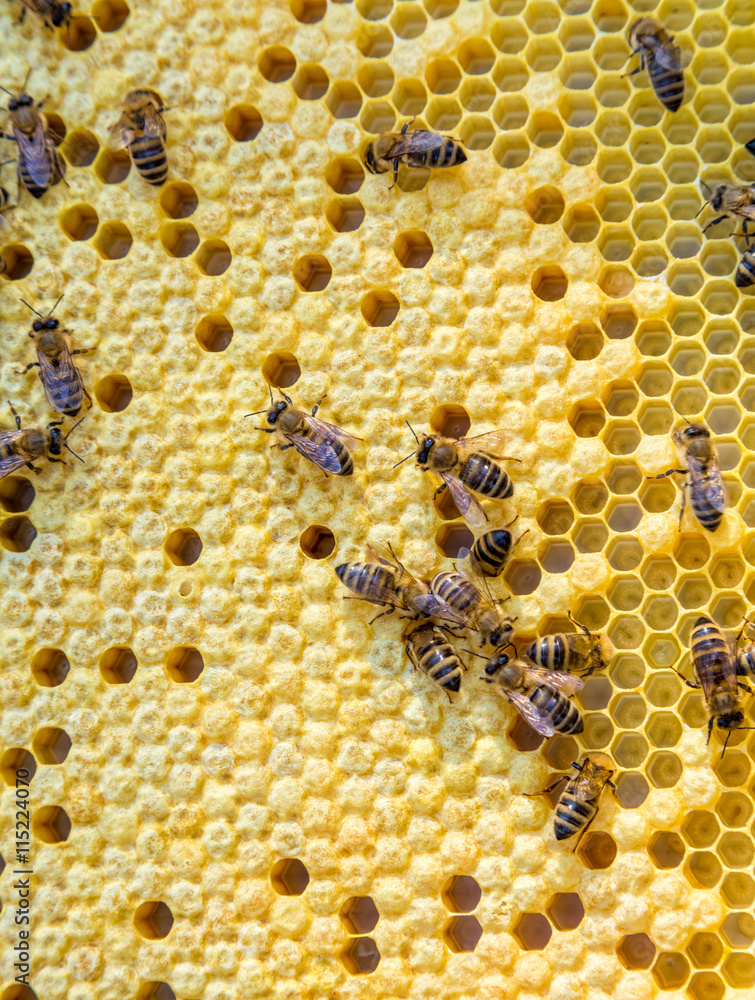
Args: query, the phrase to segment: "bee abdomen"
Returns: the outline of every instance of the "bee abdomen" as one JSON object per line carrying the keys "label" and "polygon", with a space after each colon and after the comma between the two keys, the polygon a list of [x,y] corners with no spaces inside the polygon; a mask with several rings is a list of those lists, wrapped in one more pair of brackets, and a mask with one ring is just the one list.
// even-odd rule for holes
{"label": "bee abdomen", "polygon": [[564,671],[568,669],[569,652],[568,648],[561,635],[549,635],[536,640],[527,650],[525,655],[537,665],[545,669],[557,671],[558,670]]}
{"label": "bee abdomen", "polygon": [[683,100],[684,94],[684,80],[682,71],[668,70],[660,65],[654,55],[650,54],[647,63],[649,76],[656,95],[665,108],[673,112],[679,108]]}
{"label": "bee abdomen", "polygon": [[739,652],[737,663],[737,673],[743,676],[748,676],[755,677],[755,646],[749,645]]}
{"label": "bee abdomen", "polygon": [[556,839],[560,841],[567,839],[585,827],[597,812],[597,806],[592,802],[586,802],[573,796],[566,791],[559,800],[555,809],[554,830]]}
{"label": "bee abdomen", "polygon": [[472,549],[472,559],[481,575],[489,577],[496,577],[501,573],[508,557],[511,547],[511,534],[503,529],[496,529],[482,535],[475,543]]}
{"label": "bee abdomen", "polygon": [[447,138],[441,146],[437,147],[430,152],[430,166],[440,168],[454,166],[466,161],[467,157],[461,145],[452,139]]}
{"label": "bee abdomen", "polygon": [[31,176],[22,158],[19,163],[18,172],[19,178],[23,186],[34,198],[39,199],[44,195],[48,188],[47,186],[41,186],[36,183]]}
{"label": "bee abdomen", "polygon": [[458,611],[463,613],[469,608],[478,603],[479,598],[478,593],[474,587],[455,573],[440,573],[433,580],[433,590],[437,595]]}
{"label": "bee abdomen", "polygon": [[489,456],[481,453],[472,453],[469,457],[462,470],[459,478],[468,488],[488,497],[502,499],[511,496],[513,492],[513,484],[509,476],[496,461]]}
{"label": "bee abdomen", "polygon": [[755,254],[745,252],[737,267],[735,274],[735,283],[737,287],[747,287],[755,283]]}
{"label": "bee abdomen", "polygon": [[135,140],[131,143],[130,150],[134,164],[145,181],[151,185],[158,186],[164,183],[167,177],[168,169],[167,158],[164,145],[160,142],[153,139],[140,138]]}
{"label": "bee abdomen", "polygon": [[54,412],[76,415],[82,406],[83,396],[78,381],[71,380],[66,382],[58,382],[52,388],[45,387],[47,398]]}
{"label": "bee abdomen", "polygon": [[698,496],[696,490],[691,490],[689,500],[692,511],[699,524],[705,529],[712,532],[716,530],[722,521],[723,515],[723,511],[713,505],[705,498]]}
{"label": "bee abdomen", "polygon": [[556,732],[569,734],[583,732],[584,724],[581,715],[576,707],[569,700],[566,696],[548,685],[539,685],[533,689],[529,696],[531,702],[540,712],[549,716]]}
{"label": "bee abdomen", "polygon": [[349,562],[335,566],[335,572],[343,584],[358,595],[366,594],[373,589],[391,589],[393,582],[393,576],[387,568],[375,563]]}
{"label": "bee abdomen", "polygon": [[419,651],[419,661],[421,669],[442,688],[455,692],[459,691],[462,672],[461,663],[451,647],[446,641],[435,638]]}

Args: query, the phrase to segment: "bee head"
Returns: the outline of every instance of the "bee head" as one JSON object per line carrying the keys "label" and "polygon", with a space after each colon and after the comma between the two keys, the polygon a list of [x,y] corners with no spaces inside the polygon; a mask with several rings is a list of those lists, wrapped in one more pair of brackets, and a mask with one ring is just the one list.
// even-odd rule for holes
{"label": "bee head", "polygon": [[62,435],[59,427],[54,427],[50,429],[50,445],[49,450],[51,455],[60,455],[62,447]]}
{"label": "bee head", "polygon": [[719,729],[726,730],[731,730],[739,728],[742,724],[744,720],[744,714],[740,709],[735,711],[723,714],[717,717],[716,724]]}
{"label": "bee head", "polygon": [[51,19],[54,26],[59,27],[67,21],[71,15],[72,9],[72,4],[68,2],[63,2],[56,10]]}
{"label": "bee head", "polygon": [[272,426],[275,426],[280,416],[288,407],[288,403],[284,400],[280,400],[273,408],[269,410],[266,416],[266,422]]}
{"label": "bee head", "polygon": [[726,191],[726,185],[722,184],[715,188],[710,198],[710,205],[715,210],[719,210],[723,203],[723,197]]}
{"label": "bee head", "polygon": [[377,164],[375,156],[374,146],[371,142],[366,151],[364,163],[370,173],[374,174],[378,173]]}
{"label": "bee head", "polygon": [[484,668],[485,679],[489,684],[500,670],[508,665],[510,661],[510,657],[505,652],[499,652],[488,660]]}
{"label": "bee head", "polygon": [[674,433],[674,437],[679,444],[691,442],[700,439],[709,439],[711,435],[709,430],[705,425],[691,424]]}
{"label": "bee head", "polygon": [[488,641],[496,648],[509,643],[513,632],[513,627],[508,623],[504,623],[499,629],[490,635]]}
{"label": "bee head", "polygon": [[425,435],[422,441],[416,456],[417,464],[422,466],[428,462],[430,451],[437,442],[437,435]]}
{"label": "bee head", "polygon": [[16,98],[11,98],[8,106],[10,111],[12,112],[18,109],[19,104],[19,100]]}

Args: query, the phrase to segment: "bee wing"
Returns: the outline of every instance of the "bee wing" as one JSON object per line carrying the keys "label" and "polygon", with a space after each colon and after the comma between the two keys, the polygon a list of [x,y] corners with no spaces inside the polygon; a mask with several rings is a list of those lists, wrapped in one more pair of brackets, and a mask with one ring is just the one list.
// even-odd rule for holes
{"label": "bee wing", "polygon": [[529,699],[519,692],[506,691],[505,693],[519,711],[527,723],[540,734],[546,737],[554,736],[555,731],[552,722],[549,717],[539,711],[532,703]]}
{"label": "bee wing", "polygon": [[463,453],[475,451],[481,451],[496,455],[500,455],[505,445],[505,432],[501,429],[458,440],[457,444],[457,448]]}
{"label": "bee wing", "polygon": [[386,157],[392,159],[412,153],[423,152],[437,148],[442,145],[445,140],[444,136],[428,130],[417,130],[412,132],[398,133],[399,137]]}
{"label": "bee wing", "polygon": [[446,472],[440,472],[441,477],[448,488],[460,512],[469,525],[476,527],[484,525],[487,519],[478,500],[474,497],[458,479]]}
{"label": "bee wing", "polygon": [[679,46],[667,44],[656,44],[655,49],[655,58],[659,65],[665,68],[674,71],[682,70],[681,51]]}
{"label": "bee wing", "polygon": [[586,802],[595,798],[596,792],[596,786],[594,778],[581,775],[570,781],[569,792],[579,799]]}
{"label": "bee wing", "polygon": [[723,512],[729,504],[728,494],[722,478],[719,464],[715,456],[709,461],[705,470],[695,457],[687,455],[687,461],[690,479],[693,485],[698,487],[707,501],[717,510]]}
{"label": "bee wing", "polygon": [[309,414],[302,413],[302,417],[305,423],[315,432],[323,436],[334,435],[345,443],[353,445],[364,440],[349,433],[337,426],[321,420]]}
{"label": "bee wing", "polygon": [[37,356],[40,366],[40,377],[51,407],[58,412],[63,412],[70,403],[70,396],[56,400],[54,392],[56,385],[67,382],[81,384],[81,377],[73,362],[71,354],[66,347],[61,355],[59,367],[55,367],[44,353],[37,351]]}
{"label": "bee wing", "polygon": [[527,672],[533,682],[543,684],[547,684],[561,691],[568,696],[573,694],[582,689],[584,685],[582,679],[575,675],[563,672],[543,670],[535,667],[530,667]]}
{"label": "bee wing", "polygon": [[331,446],[324,443],[313,442],[309,439],[295,434],[286,434],[285,436],[295,447],[297,451],[324,471],[334,474],[340,473],[341,467],[337,454]]}
{"label": "bee wing", "polygon": [[134,134],[129,124],[130,120],[128,115],[124,112],[111,130],[109,144],[111,149],[116,150],[121,149],[129,145],[134,140]]}
{"label": "bee wing", "polygon": [[40,187],[48,187],[51,178],[50,159],[48,153],[44,128],[41,117],[31,138],[21,131],[14,128],[14,134],[17,141],[19,152],[19,161],[23,161],[33,182]]}
{"label": "bee wing", "polygon": [[[16,454],[12,454],[8,456],[0,459],[0,479],[11,473],[16,469],[26,464],[26,459]],[[24,436],[26,432],[23,430],[8,431],[0,432],[0,449],[7,447]]]}
{"label": "bee wing", "polygon": [[162,120],[158,114],[153,104],[149,103],[144,110],[144,134],[149,138],[158,138],[162,136],[163,132],[163,125]]}
{"label": "bee wing", "polygon": [[463,628],[473,628],[473,621],[462,613],[456,610],[442,599],[431,594],[417,596],[414,600],[414,605],[426,615],[452,622]]}

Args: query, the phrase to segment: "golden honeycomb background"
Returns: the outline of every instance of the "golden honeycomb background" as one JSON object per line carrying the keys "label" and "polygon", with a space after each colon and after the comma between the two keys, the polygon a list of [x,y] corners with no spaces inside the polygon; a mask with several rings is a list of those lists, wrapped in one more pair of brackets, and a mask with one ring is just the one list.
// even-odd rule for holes
{"label": "golden honeycomb background", "polygon": [[[67,177],[38,203],[22,192],[0,235],[1,398],[14,401],[26,427],[50,419],[37,375],[16,374],[33,356],[24,298],[44,313],[55,302],[76,347],[96,348],[79,363],[96,403],[70,441],[83,460],[0,481],[0,763],[6,784],[0,805],[1,1000],[193,1000],[405,998],[704,1000],[754,996],[753,736],[735,732],[725,756],[705,746],[704,707],[669,668],[692,673],[687,648],[691,624],[702,610],[732,629],[755,600],[755,306],[732,283],[740,249],[727,222],[700,236],[698,182],[755,182],[755,161],[741,145],[755,135],[755,3],[590,0],[305,0],[237,5],[97,0],[66,40],[7,2],[0,11],[0,83],[13,91],[26,75],[60,136]],[[610,636],[618,651],[604,676],[592,676],[580,696],[585,733],[542,744],[470,669],[454,703],[407,663],[398,622],[343,598],[331,566],[388,542],[419,576],[445,568],[467,536],[454,511],[432,501],[434,483],[410,464],[390,469],[412,446],[405,422],[453,433],[508,428],[516,495],[488,513],[524,536],[494,594],[506,596],[523,642],[576,618]],[[285,385],[309,406],[327,391],[322,415],[363,437],[353,480],[327,479],[294,454],[274,451],[243,415],[265,405],[268,383]],[[704,537],[688,513],[678,533],[679,483],[646,479],[675,465],[672,410],[703,415],[716,435],[732,506],[718,532]],[[617,761],[618,802],[610,794],[576,855],[553,840],[551,803],[520,794],[539,789],[586,751],[601,749]],[[408,117],[464,139],[470,160],[454,171],[366,177],[359,160],[369,138]],[[153,191],[106,142],[126,91],[144,84],[167,104],[169,184]],[[33,767],[33,990],[13,983],[13,780],[17,766]],[[649,11],[676,34],[687,64],[685,105],[676,114],[663,113],[644,74],[625,79],[627,24]],[[13,166],[0,176],[15,201]]]}

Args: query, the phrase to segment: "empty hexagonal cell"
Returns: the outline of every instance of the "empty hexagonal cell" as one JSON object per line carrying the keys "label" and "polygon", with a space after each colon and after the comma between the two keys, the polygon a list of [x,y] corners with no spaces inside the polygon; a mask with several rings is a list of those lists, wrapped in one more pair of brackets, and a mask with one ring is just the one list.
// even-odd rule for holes
{"label": "empty hexagonal cell", "polygon": [[60,216],[61,227],[70,240],[77,241],[84,241],[90,239],[97,230],[99,220],[96,211],[92,206],[85,204],[79,204],[66,209]]}
{"label": "empty hexagonal cell", "polygon": [[[738,990],[748,989],[755,986],[755,956],[740,952],[728,956],[721,967],[721,972],[726,982],[732,987]],[[724,992],[723,983],[721,983],[721,997]]]}
{"label": "empty hexagonal cell", "polygon": [[135,1000],[176,1000],[175,993],[166,982],[154,981],[143,982],[135,994]]}
{"label": "empty hexagonal cell", "polygon": [[51,765],[57,765],[63,763],[68,755],[72,745],[70,738],[64,730],[56,727],[44,727],[36,731],[32,741],[32,745],[36,759],[42,764]]}
{"label": "empty hexagonal cell", "polygon": [[659,987],[663,990],[680,989],[686,982],[690,973],[690,966],[688,960],[679,952],[660,952],[652,969],[652,975]]}
{"label": "empty hexagonal cell", "polygon": [[357,34],[356,45],[362,55],[368,58],[383,58],[389,54],[393,46],[393,36],[390,28],[385,25],[366,23],[361,25]]}
{"label": "empty hexagonal cell", "polygon": [[[482,113],[489,110],[495,98],[495,88],[488,80],[465,80],[461,88],[460,96],[462,104],[468,111]],[[511,127],[520,127],[521,123]]]}
{"label": "empty hexagonal cell", "polygon": [[7,550],[13,552],[24,552],[28,551],[37,535],[37,530],[26,515],[16,515],[6,518],[0,525],[0,545]]}
{"label": "empty hexagonal cell", "polygon": [[637,427],[632,423],[615,421],[611,421],[603,435],[604,442],[609,452],[614,455],[625,455],[633,453],[637,448],[640,442],[640,433]]}
{"label": "empty hexagonal cell", "polygon": [[489,73],[493,66],[495,59],[495,53],[489,42],[482,38],[469,38],[460,45],[456,53],[456,57],[464,73],[472,75],[481,75]]}
{"label": "empty hexagonal cell", "polygon": [[614,225],[605,227],[598,238],[598,247],[605,260],[612,261],[623,261],[629,259],[635,246],[634,238],[628,228]]}
{"label": "empty hexagonal cell", "polygon": [[605,267],[601,272],[598,278],[598,285],[603,292],[610,297],[618,299],[624,298],[630,294],[634,286],[635,280],[632,273],[628,268],[618,264],[612,264]]}
{"label": "empty hexagonal cell", "polygon": [[707,810],[697,809],[687,814],[682,823],[681,832],[691,847],[698,849],[711,847],[716,841],[720,833],[720,825],[715,815]]}
{"label": "empty hexagonal cell", "polygon": [[616,794],[619,802],[623,808],[628,809],[639,808],[646,799],[649,793],[649,786],[644,776],[640,772],[624,771],[616,779]]}
{"label": "empty hexagonal cell", "polygon": [[396,121],[395,111],[389,101],[371,100],[366,103],[360,114],[360,122],[365,131],[373,133],[380,133],[392,130]]}
{"label": "empty hexagonal cell", "polygon": [[[755,940],[755,918],[749,913],[730,913],[725,920],[721,928],[723,935],[730,946],[734,948],[749,948]],[[709,967],[716,966],[716,962]]]}
{"label": "empty hexagonal cell", "polygon": [[592,323],[586,322],[573,327],[568,337],[566,346],[575,360],[592,360],[599,355],[603,347],[603,335],[600,329]]}
{"label": "empty hexagonal cell", "polygon": [[581,521],[573,535],[574,543],[577,551],[584,553],[587,552],[597,552],[602,551],[608,539],[608,530],[602,522],[598,521]]}
{"label": "empty hexagonal cell", "polygon": [[[263,125],[263,120],[257,108],[249,104],[236,104],[226,111],[224,121],[226,128],[234,140],[243,142],[253,140],[259,133]],[[186,216],[172,216],[181,218]]]}
{"label": "empty hexagonal cell", "polygon": [[448,521],[452,521],[460,519],[462,515],[457,507],[450,490],[445,490],[434,496],[433,505],[439,517],[443,520]]}
{"label": "empty hexagonal cell", "polygon": [[365,217],[365,211],[361,203],[356,197],[333,199],[326,208],[326,218],[334,230],[338,232],[352,232],[359,229]]}
{"label": "empty hexagonal cell", "polygon": [[165,551],[173,564],[179,566],[193,565],[198,559],[202,550],[202,542],[197,532],[191,528],[183,528],[172,531],[167,537],[165,543]]}
{"label": "empty hexagonal cell", "polygon": [[601,870],[609,868],[617,856],[617,847],[615,841],[608,833],[601,831],[589,832],[582,838],[576,853],[584,865],[591,870]]}
{"label": "empty hexagonal cell", "polygon": [[507,732],[507,736],[515,748],[521,752],[529,752],[537,750],[543,742],[544,737],[529,726],[521,716],[517,717]]}
{"label": "empty hexagonal cell", "polygon": [[712,889],[720,882],[723,871],[720,861],[713,852],[703,851],[690,854],[684,870],[687,878],[695,888]]}
{"label": "empty hexagonal cell", "polygon": [[121,412],[127,408],[133,397],[133,392],[130,381],[125,375],[114,373],[101,379],[95,384],[94,391],[95,398],[103,411],[108,412]]}
{"label": "empty hexagonal cell", "polygon": [[496,102],[493,114],[494,120],[499,127],[507,131],[515,130],[521,128],[526,124],[529,114],[528,106],[524,97],[518,94],[509,94],[503,96]]}
{"label": "empty hexagonal cell", "polygon": [[640,768],[647,756],[648,746],[644,737],[637,733],[622,733],[616,741],[612,749],[613,756],[619,766],[626,769],[631,770]]}
{"label": "empty hexagonal cell", "polygon": [[574,515],[571,507],[566,501],[560,500],[547,501],[538,508],[536,517],[538,523],[544,532],[549,535],[562,535],[568,532],[574,521]]}
{"label": "empty hexagonal cell", "polygon": [[475,916],[469,914],[452,918],[446,925],[443,932],[444,940],[451,951],[457,953],[466,953],[474,951],[483,933],[481,925]]}
{"label": "empty hexagonal cell", "polygon": [[[379,918],[379,913],[372,898],[367,896],[350,897],[341,907],[339,915],[344,926],[349,933],[355,935],[369,934],[376,928]],[[300,893],[287,893],[291,894],[302,894]]]}
{"label": "empty hexagonal cell", "polygon": [[612,606],[618,610],[625,611],[633,610],[639,606],[642,601],[644,591],[641,581],[635,577],[618,577],[612,582],[607,594],[608,599]]}
{"label": "empty hexagonal cell", "polygon": [[201,244],[195,256],[195,261],[200,270],[207,276],[219,276],[227,270],[231,263],[232,257],[230,249],[224,240],[217,239],[208,239]]}
{"label": "empty hexagonal cell", "polygon": [[[639,542],[633,538],[620,538],[612,540],[607,556],[610,564],[616,571],[625,572],[635,569],[641,562],[643,553]],[[606,530],[606,541],[607,539],[607,528]]]}
{"label": "empty hexagonal cell", "polygon": [[93,244],[103,259],[108,260],[118,260],[124,258],[130,250],[133,243],[133,238],[127,227],[122,222],[109,222],[100,227],[93,240]]}
{"label": "empty hexagonal cell", "polygon": [[605,676],[594,675],[584,679],[584,686],[578,694],[579,701],[584,709],[591,712],[596,712],[604,710],[608,706],[612,693],[611,681]]}
{"label": "empty hexagonal cell", "polygon": [[670,391],[674,377],[666,363],[650,362],[644,365],[638,381],[638,386],[644,395],[650,397],[665,395]]}
{"label": "empty hexagonal cell", "polygon": [[0,759],[0,774],[7,785],[16,787],[17,777],[29,782],[36,772],[37,766],[35,759],[29,751],[21,747],[13,747],[6,750]]}
{"label": "empty hexagonal cell", "polygon": [[401,265],[406,268],[423,268],[433,255],[433,246],[427,234],[421,230],[407,230],[399,233],[394,242],[394,252]]}
{"label": "empty hexagonal cell", "polygon": [[329,84],[329,77],[322,66],[311,64],[299,67],[292,81],[293,88],[299,98],[303,100],[318,100],[326,94]]}
{"label": "empty hexagonal cell", "polygon": [[374,940],[367,936],[355,937],[340,957],[347,970],[353,975],[367,975],[376,971],[380,961],[380,953]]}
{"label": "empty hexagonal cell", "polygon": [[[530,115],[526,127],[531,143],[541,148],[551,148],[559,143],[564,134],[563,125],[559,117],[551,112],[539,111]],[[563,198],[561,198],[561,212],[563,212]]]}
{"label": "empty hexagonal cell", "polygon": [[5,279],[13,281],[23,279],[31,272],[34,261],[31,251],[25,246],[21,244],[10,244],[3,247],[0,259],[5,265],[4,271],[0,267],[0,271]]}
{"label": "empty hexagonal cell", "polygon": [[357,78],[360,86],[366,95],[372,98],[383,97],[390,92],[394,84],[394,75],[390,66],[382,62],[366,63],[360,68]]}
{"label": "empty hexagonal cell", "polygon": [[359,160],[349,157],[343,157],[335,160],[328,164],[325,174],[326,180],[330,187],[338,193],[347,195],[357,193],[364,180],[364,170]]}
{"label": "empty hexagonal cell", "polygon": [[49,844],[61,843],[68,839],[71,829],[71,822],[65,810],[57,806],[47,806],[35,809],[32,819],[32,835],[44,843]]}
{"label": "empty hexagonal cell", "polygon": [[527,595],[535,592],[542,579],[542,573],[538,563],[531,559],[514,559],[510,560],[504,571],[504,578],[513,595],[520,596]]}
{"label": "empty hexagonal cell", "polygon": [[305,555],[316,560],[327,558],[335,550],[335,536],[329,528],[318,525],[311,525],[300,535],[300,546]]}
{"label": "empty hexagonal cell", "polygon": [[198,679],[204,668],[204,661],[202,655],[196,648],[188,646],[181,646],[173,649],[168,655],[166,661],[166,672],[171,679],[177,683],[192,683]]}
{"label": "empty hexagonal cell", "polygon": [[262,366],[262,373],[269,385],[280,388],[287,388],[296,383],[301,375],[301,368],[295,356],[288,351],[278,351],[267,356]]}
{"label": "empty hexagonal cell", "polygon": [[562,51],[558,42],[554,38],[533,38],[526,47],[524,54],[530,69],[536,73],[543,73],[550,72],[558,66],[562,58]]}
{"label": "empty hexagonal cell", "polygon": [[167,253],[174,257],[184,258],[191,255],[199,244],[199,237],[195,228],[191,223],[183,222],[177,222],[164,225],[160,232],[160,240]]}
{"label": "empty hexagonal cell", "polygon": [[645,970],[651,967],[655,958],[656,948],[651,939],[645,933],[637,933],[623,937],[617,947],[617,955],[622,965],[629,970]]}
{"label": "empty hexagonal cell", "polygon": [[37,684],[44,687],[56,687],[63,683],[67,676],[70,669],[70,664],[67,657],[63,651],[55,648],[43,648],[34,655],[31,664],[32,675]]}
{"label": "empty hexagonal cell", "polygon": [[[561,154],[567,163],[576,166],[584,166],[592,162],[597,152],[597,144],[591,133],[586,131],[573,131],[568,133],[563,140],[560,148]],[[583,211],[567,232],[572,242],[589,242],[596,238],[598,232],[595,223],[597,217],[593,218],[589,212]]]}
{"label": "empty hexagonal cell", "polygon": [[530,147],[527,137],[521,133],[513,132],[498,137],[493,148],[493,154],[499,165],[505,169],[514,169],[524,164],[530,156]]}
{"label": "empty hexagonal cell", "polygon": [[360,304],[361,312],[368,325],[375,327],[386,327],[391,325],[397,317],[399,310],[399,300],[388,290],[373,290],[363,297]]}
{"label": "empty hexagonal cell", "polygon": [[[565,737],[557,734],[546,743],[543,749],[546,758],[553,768],[560,771],[568,770],[573,762],[579,755],[579,747],[576,740],[572,736]],[[555,800],[550,800],[554,806],[562,789],[562,785],[549,794],[555,795]],[[549,784],[553,783],[555,779],[549,779]]]}
{"label": "empty hexagonal cell", "polygon": [[597,237],[600,227],[600,220],[594,209],[588,205],[573,205],[566,214],[562,224],[565,231],[570,240],[575,243],[585,243],[593,241]]}
{"label": "empty hexagonal cell", "polygon": [[551,922],[558,930],[563,931],[573,930],[578,927],[584,917],[585,911],[581,899],[577,893],[557,893],[546,907]]}
{"label": "empty hexagonal cell", "polygon": [[75,129],[66,137],[65,154],[67,162],[74,167],[83,167],[90,166],[95,160],[99,147],[99,143],[96,137],[86,129]]}
{"label": "empty hexagonal cell", "polygon": [[495,137],[495,130],[489,118],[481,114],[470,114],[465,117],[460,126],[459,137],[467,150],[479,150],[489,148]]}
{"label": "empty hexagonal cell", "polygon": [[362,104],[362,96],[359,89],[354,83],[347,81],[336,81],[329,89],[326,99],[326,103],[331,112],[336,119],[351,118],[359,114]]}
{"label": "empty hexagonal cell", "polygon": [[633,531],[639,524],[641,520],[642,514],[640,506],[634,501],[627,500],[627,501],[618,502],[614,501],[609,509],[608,516],[608,524],[611,529],[617,532],[624,532]]}
{"label": "empty hexagonal cell", "polygon": [[183,219],[192,215],[198,206],[198,197],[193,187],[185,181],[172,181],[165,185],[160,192],[160,204],[164,211],[173,219]]}
{"label": "empty hexagonal cell", "polygon": [[684,842],[678,834],[672,831],[658,831],[652,835],[648,845],[648,852],[656,867],[663,869],[672,869],[678,867],[683,862],[685,850]]}
{"label": "empty hexagonal cell", "polygon": [[481,899],[482,893],[479,885],[473,877],[464,875],[452,877],[444,886],[442,890],[442,900],[449,911],[456,914],[467,914],[475,910]]}
{"label": "empty hexagonal cell", "polygon": [[292,77],[296,69],[296,60],[292,52],[284,46],[272,46],[262,51],[258,59],[258,67],[263,77],[267,80],[274,83],[284,82]]}
{"label": "empty hexagonal cell", "polygon": [[474,543],[474,537],[472,533],[465,525],[457,524],[443,524],[436,533],[436,545],[443,554],[451,558],[459,558],[461,549],[471,550]]}
{"label": "empty hexagonal cell", "polygon": [[[207,352],[218,353],[227,349],[233,338],[233,327],[223,314],[209,314],[200,320],[195,329],[195,335],[200,347]],[[275,385],[282,385],[283,383],[270,382]],[[266,368],[263,364],[263,375]]]}
{"label": "empty hexagonal cell", "polygon": [[316,292],[324,290],[329,283],[332,275],[332,269],[330,263],[323,255],[315,254],[310,254],[299,258],[295,263],[293,269],[293,276],[300,289],[305,292]]}
{"label": "empty hexagonal cell", "polygon": [[538,551],[538,559],[543,569],[549,573],[564,573],[571,567],[575,558],[574,548],[566,541],[550,541],[543,544]]}
{"label": "empty hexagonal cell", "polygon": [[461,82],[461,71],[458,65],[453,59],[446,57],[440,57],[428,62],[425,71],[425,78],[428,88],[432,93],[441,95],[453,93],[459,86]]}
{"label": "empty hexagonal cell", "polygon": [[322,19],[325,14],[327,7],[326,0],[289,0],[289,5],[291,12],[298,21],[309,24],[314,23]]}
{"label": "empty hexagonal cell", "polygon": [[557,222],[561,217],[564,211],[564,201],[563,196],[557,188],[549,186],[543,186],[529,193],[525,199],[525,209],[536,224],[551,224]]}
{"label": "empty hexagonal cell", "polygon": [[274,891],[280,895],[287,896],[298,896],[303,894],[309,883],[310,877],[304,864],[297,858],[281,859],[275,864],[271,873],[271,880]]}
{"label": "empty hexagonal cell", "polygon": [[116,184],[122,182],[127,177],[131,167],[131,159],[127,149],[120,149],[102,148],[95,162],[95,172],[100,180],[106,184]]}
{"label": "empty hexagonal cell", "polygon": [[569,54],[562,61],[559,68],[559,76],[564,86],[568,89],[582,91],[590,90],[594,85],[597,74],[595,64],[589,56],[577,54]]}
{"label": "empty hexagonal cell", "polygon": [[443,404],[436,407],[431,413],[429,422],[432,430],[440,435],[457,439],[465,437],[468,433],[471,425],[471,421],[465,408],[458,404]]}
{"label": "empty hexagonal cell", "polygon": [[131,649],[124,646],[116,646],[108,649],[101,655],[99,667],[101,675],[108,684],[121,684],[130,683],[134,676],[137,668],[137,660]]}
{"label": "empty hexagonal cell", "polygon": [[527,951],[542,950],[548,943],[552,935],[552,929],[548,920],[543,914],[535,913],[527,913],[522,916],[515,926],[513,933],[522,948]]}
{"label": "empty hexagonal cell", "polygon": [[[392,96],[392,101],[401,116],[412,116],[420,114],[427,104],[427,91],[422,81],[411,79],[406,79],[396,83]],[[491,100],[495,89],[490,84]],[[475,105],[475,99],[470,99],[470,104],[465,106]],[[477,106],[473,110],[480,110]]]}
{"label": "empty hexagonal cell", "polygon": [[133,921],[137,931],[142,937],[151,940],[164,939],[169,933],[175,920],[170,909],[163,901],[151,901],[142,903],[135,912]]}
{"label": "empty hexagonal cell", "polygon": [[576,435],[581,438],[590,438],[598,436],[605,424],[606,418],[605,412],[601,404],[596,401],[588,401],[574,405],[568,416],[568,420]]}
{"label": "empty hexagonal cell", "polygon": [[644,434],[654,436],[669,434],[674,422],[674,415],[668,403],[658,403],[644,403],[639,412],[639,421],[640,427]]}
{"label": "empty hexagonal cell", "polygon": [[742,872],[731,872],[725,877],[721,885],[721,893],[726,904],[732,908],[751,908],[755,899],[755,881],[750,874]]}

